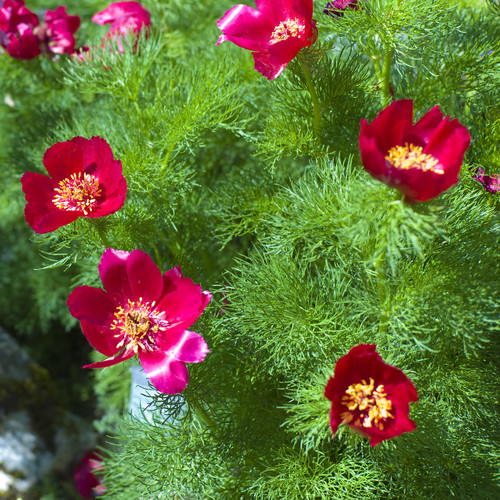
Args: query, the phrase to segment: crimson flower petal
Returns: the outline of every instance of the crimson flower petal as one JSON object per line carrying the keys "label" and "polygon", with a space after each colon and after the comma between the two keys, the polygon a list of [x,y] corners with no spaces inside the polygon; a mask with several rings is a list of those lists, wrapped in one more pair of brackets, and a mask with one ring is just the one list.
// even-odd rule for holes
{"label": "crimson flower petal", "polygon": [[406,131],[410,129],[412,125],[413,111],[413,100],[400,100],[393,102],[386,108],[378,114],[371,124],[365,127],[365,132],[370,136],[375,138],[377,145],[380,150],[385,152],[395,145],[402,144]]}
{"label": "crimson flower petal", "polygon": [[175,266],[175,267],[166,272],[163,277],[164,283],[164,294],[165,294],[173,290],[177,281],[182,278],[182,272],[180,266]]}
{"label": "crimson flower petal", "polygon": [[226,41],[231,41],[242,48],[254,51],[262,51],[268,48],[270,39],[274,26],[262,13],[248,6],[239,4],[226,12],[222,18],[218,20],[217,25],[223,33],[220,37],[216,45]]}
{"label": "crimson flower petal", "polygon": [[44,233],[52,231],[63,225],[71,223],[78,218],[79,214],[74,212],[65,212],[57,210],[52,200],[55,195],[51,179],[41,174],[32,172],[26,172],[21,179],[22,188],[24,192],[27,203],[24,211],[26,220],[32,229],[38,233]]}
{"label": "crimson flower petal", "polygon": [[[52,179],[30,172],[26,173],[21,180],[26,197],[25,219],[38,234],[52,231],[63,225],[68,224],[80,217],[102,217],[113,213],[123,206],[126,195],[127,185],[122,173],[121,162],[114,159],[111,149],[105,140],[99,137],[93,137],[89,140],[82,137],[76,137],[68,141],[54,144],[45,152],[43,163]],[[40,182],[40,186],[36,186],[36,181]]]}
{"label": "crimson flower petal", "polygon": [[85,166],[83,163],[84,152],[89,140],[79,137],[75,137],[69,141],[63,142],[59,142],[50,147],[45,153],[43,159],[43,163],[50,176],[56,183],[70,177],[73,174],[82,172]]}
{"label": "crimson flower petal", "polygon": [[85,320],[81,320],[81,327],[83,333],[92,347],[101,353],[109,357],[115,355],[119,350],[118,345],[121,339],[112,334],[109,331],[108,327],[99,327]]}
{"label": "crimson flower petal", "polygon": [[408,202],[424,201],[434,198],[457,182],[460,168],[463,161],[464,154],[470,143],[469,132],[458,121],[443,117],[439,107],[434,107],[412,126],[412,100],[394,101],[386,108],[369,124],[362,119],[359,140],[360,151],[363,167],[375,178],[401,191]]}
{"label": "crimson flower petal", "polygon": [[98,268],[100,277],[103,285],[115,302],[120,302],[121,297],[126,296],[131,297],[132,295],[126,268],[129,252],[107,248],[103,254]]}
{"label": "crimson flower petal", "polygon": [[163,287],[163,279],[162,274],[149,255],[139,250],[135,250],[127,257],[127,274],[132,294],[135,300],[142,299],[147,302],[157,301],[162,293]]}
{"label": "crimson flower petal", "polygon": [[286,65],[296,56],[300,49],[310,46],[316,39],[317,30],[315,26],[315,22],[312,18],[313,6],[312,0],[257,0],[257,10],[240,4],[227,11],[217,24],[222,33],[216,45],[226,41],[231,41],[242,48],[253,51],[255,69],[269,79],[274,79],[283,71]]}
{"label": "crimson flower petal", "polygon": [[416,429],[415,423],[408,418],[410,402],[418,401],[417,391],[411,382],[402,371],[384,362],[376,351],[376,346],[363,344],[353,348],[344,356],[337,361],[333,376],[326,385],[324,394],[332,403],[330,414],[330,425],[334,435],[340,424],[346,423],[354,430],[364,436],[369,438],[372,447],[385,440]]}
{"label": "crimson flower petal", "polygon": [[81,322],[83,333],[94,348],[111,358],[84,366],[88,368],[100,368],[113,365],[138,354],[146,372],[157,389],[163,392],[174,394],[183,391],[188,381],[188,372],[185,364],[201,362],[209,351],[205,340],[197,333],[186,330],[186,325],[193,324],[211,299],[210,293],[183,276],[180,267],[173,267],[163,275],[148,255],[139,250],[131,252],[120,251],[109,248],[103,254],[99,267],[99,271],[105,290],[85,286],[77,287],[68,298],[70,313]]}
{"label": "crimson flower petal", "polygon": [[207,292],[201,292],[201,286],[193,283],[191,279],[184,277],[177,281],[175,290],[165,294],[157,305],[155,310],[165,312],[165,318],[172,327],[178,327],[187,328],[197,319],[211,299],[211,295]]}
{"label": "crimson flower petal", "polygon": [[70,294],[67,300],[68,307],[72,316],[79,320],[84,320],[97,326],[104,326],[116,309],[116,306],[109,296],[107,292],[99,288],[87,286],[79,286]]}
{"label": "crimson flower petal", "polygon": [[140,361],[148,377],[155,388],[161,392],[168,394],[177,394],[183,391],[187,385],[189,379],[189,375],[185,363],[176,360],[167,353],[158,350],[153,352],[147,351],[141,351],[139,354]]}

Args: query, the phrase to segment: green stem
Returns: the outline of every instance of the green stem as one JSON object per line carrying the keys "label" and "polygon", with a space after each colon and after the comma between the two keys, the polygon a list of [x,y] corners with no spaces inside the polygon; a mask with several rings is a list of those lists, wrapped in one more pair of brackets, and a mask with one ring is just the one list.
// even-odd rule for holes
{"label": "green stem", "polygon": [[168,149],[164,159],[161,167],[160,170],[162,173],[165,172],[165,171],[167,167],[172,153],[175,147],[175,144],[172,144],[169,149]]}
{"label": "green stem", "polygon": [[370,57],[373,62],[377,78],[378,86],[380,90],[381,94],[382,105],[385,107],[391,102],[392,98],[390,91],[390,71],[392,66],[393,52],[392,51],[384,56],[376,56],[374,55]]}
{"label": "green stem", "polygon": [[93,223],[93,224],[105,248],[111,248],[111,245],[100,222],[96,220],[92,219],[89,220]]}
{"label": "green stem", "polygon": [[215,424],[211,418],[206,414],[199,404],[193,401],[189,401],[189,403],[188,403],[199,417],[207,426],[211,428],[215,428]]}
{"label": "green stem", "polygon": [[303,54],[299,54],[298,60],[303,72],[308,90],[310,94],[312,100],[313,106],[313,128],[315,136],[319,139],[321,131],[321,109],[319,100],[313,84],[310,72],[305,62]]}

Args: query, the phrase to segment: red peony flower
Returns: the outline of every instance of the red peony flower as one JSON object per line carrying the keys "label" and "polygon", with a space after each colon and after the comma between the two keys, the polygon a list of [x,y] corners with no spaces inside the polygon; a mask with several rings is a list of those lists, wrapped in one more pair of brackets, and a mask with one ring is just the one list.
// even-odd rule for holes
{"label": "red peony flower", "polygon": [[473,180],[474,179],[481,183],[486,190],[491,193],[496,193],[500,191],[500,179],[498,173],[490,176],[485,174],[484,170],[481,168],[477,168],[476,172],[473,176]]}
{"label": "red peony flower", "polygon": [[189,378],[186,363],[200,363],[209,351],[206,343],[201,335],[186,329],[196,321],[210,301],[212,295],[207,291],[203,291],[188,278],[182,276],[181,268],[175,267],[162,275],[150,256],[137,249],[130,253],[109,248],[103,254],[99,267],[100,276],[105,290],[87,286],[77,287],[70,295],[67,302],[71,315],[80,320],[83,333],[94,348],[110,358],[83,367],[100,368],[110,366],[126,360],[137,354],[146,373],[154,386],[161,392],[175,394],[182,392],[186,386]]}
{"label": "red peony flower", "polygon": [[402,371],[384,362],[376,351],[376,345],[366,345],[362,344],[353,348],[344,356],[337,361],[333,378],[330,378],[326,386],[324,395],[332,402],[330,421],[332,431],[334,435],[340,424],[345,423],[362,435],[370,438],[370,445],[374,446],[385,440],[416,429],[415,423],[408,418],[409,408],[409,402],[418,401],[416,389],[411,382]]}
{"label": "red peony flower", "polygon": [[52,52],[56,54],[60,54],[64,53],[71,54],[75,51],[75,40],[74,36],[80,25],[80,19],[78,15],[71,16],[67,14],[65,6],[61,6],[53,11],[47,10],[44,17],[45,24],[36,30],[36,34],[42,44],[46,49],[47,52]]}
{"label": "red peony flower", "polygon": [[413,126],[412,121],[413,100],[400,100],[392,103],[386,108],[369,124],[362,119],[359,141],[362,162],[364,167],[373,177],[401,191],[409,202],[428,200],[437,196],[458,181],[458,176],[465,152],[470,142],[470,137],[466,128],[455,119],[444,118],[438,106],[434,107]]}
{"label": "red peony flower", "polygon": [[39,42],[34,33],[34,29],[39,23],[38,16],[24,6],[24,1],[20,0],[4,0],[0,8],[0,46],[4,47],[10,56],[19,59],[32,59],[40,54]]}
{"label": "red peony flower", "polygon": [[150,14],[139,2],[133,1],[128,1],[124,2],[116,2],[112,3],[105,9],[99,12],[92,17],[92,21],[100,25],[111,24],[108,34],[109,36],[116,37],[121,35],[126,36],[130,30],[137,34],[140,32],[143,26],[147,28],[151,23],[150,18]]}
{"label": "red peony flower", "polygon": [[105,492],[105,487],[101,482],[99,478],[95,476],[95,472],[103,467],[102,461],[93,451],[86,453],[74,471],[73,478],[75,486],[79,494],[85,499],[91,499]]}
{"label": "red peony flower", "polygon": [[342,11],[346,10],[348,8],[355,10],[359,10],[358,0],[333,0],[335,1],[328,2],[325,6],[323,13],[327,14],[333,17],[337,16],[338,17],[345,15]]}
{"label": "red peony flower", "polygon": [[218,28],[224,33],[220,36],[216,45],[226,41],[230,41],[243,48],[252,51],[256,70],[270,80],[275,78],[281,74],[288,63],[295,58],[301,49],[315,43],[317,36],[316,21],[312,19],[313,9],[313,0],[256,0],[257,10],[247,6],[239,4],[227,11],[217,23]]}
{"label": "red peony flower", "polygon": [[44,233],[52,231],[81,217],[97,218],[112,214],[122,207],[126,196],[127,185],[122,173],[121,161],[113,159],[113,154],[107,142],[99,137],[93,137],[89,140],[82,137],[75,137],[69,141],[56,143],[45,152],[43,163],[51,177],[29,171],[22,176],[21,181],[27,204],[25,208],[25,219],[36,233]]}

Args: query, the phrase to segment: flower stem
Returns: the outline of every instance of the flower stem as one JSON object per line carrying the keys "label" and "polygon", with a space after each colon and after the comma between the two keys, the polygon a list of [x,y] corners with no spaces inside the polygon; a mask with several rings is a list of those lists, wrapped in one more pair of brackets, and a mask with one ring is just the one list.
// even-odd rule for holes
{"label": "flower stem", "polygon": [[319,99],[313,84],[310,72],[305,62],[303,54],[299,54],[298,60],[303,72],[307,87],[311,97],[313,105],[313,128],[316,138],[320,139],[321,125],[321,109]]}
{"label": "flower stem", "polygon": [[100,221],[92,219],[90,219],[90,220],[97,232],[105,248],[111,248],[111,245],[100,222]]}
{"label": "flower stem", "polygon": [[189,404],[201,420],[210,428],[215,428],[215,424],[212,419],[208,416],[198,403],[197,403],[193,401],[189,401]]}
{"label": "flower stem", "polygon": [[385,107],[391,102],[392,98],[390,91],[390,71],[392,66],[393,52],[392,51],[384,56],[372,56],[370,57],[374,64],[378,84],[381,94],[382,105]]}

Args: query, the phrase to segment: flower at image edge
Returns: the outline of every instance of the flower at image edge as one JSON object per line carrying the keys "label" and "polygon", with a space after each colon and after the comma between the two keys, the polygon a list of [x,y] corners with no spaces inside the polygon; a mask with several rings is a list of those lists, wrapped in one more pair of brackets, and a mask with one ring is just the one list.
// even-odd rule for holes
{"label": "flower at image edge", "polygon": [[48,10],[45,12],[44,19],[45,24],[35,30],[37,36],[44,47],[46,52],[51,52],[57,54],[65,53],[70,54],[74,53],[75,49],[75,40],[74,36],[80,25],[80,18],[76,15],[68,15],[65,6],[61,6],[52,11]]}
{"label": "flower at image edge", "polygon": [[83,333],[94,348],[109,358],[86,366],[84,368],[100,368],[110,366],[126,360],[137,354],[147,376],[160,392],[174,394],[182,392],[187,385],[189,377],[186,363],[197,363],[203,361],[209,350],[202,336],[187,329],[196,321],[211,299],[211,294],[192,282],[189,278],[182,276],[181,268],[175,267],[162,275],[150,256],[139,250],[130,253],[109,248],[103,254],[99,267],[99,273],[105,290],[87,286],[77,287],[69,296],[67,302],[71,315],[80,321]]}
{"label": "flower at image edge", "polygon": [[425,201],[435,197],[456,183],[465,153],[470,143],[470,136],[467,129],[455,119],[451,120],[449,116],[444,117],[438,106],[434,107],[413,125],[413,100],[400,100],[392,103],[378,114],[369,125],[366,119],[361,121],[359,144],[363,167],[375,178],[401,191],[408,202]]}
{"label": "flower at image edge", "polygon": [[313,0],[256,0],[257,10],[242,4],[237,5],[225,13],[223,17],[217,21],[217,26],[223,33],[218,40],[217,45],[226,41],[230,41],[242,48],[252,51],[256,70],[270,80],[280,75],[291,60],[295,58],[301,49],[309,46],[315,42],[317,37],[316,21],[312,19],[313,9]]}
{"label": "flower at image edge", "polygon": [[39,20],[37,15],[24,6],[24,1],[20,0],[4,0],[0,8],[0,46],[4,47],[9,55],[15,58],[28,60],[40,55],[39,42],[34,33],[35,28],[39,25]]}
{"label": "flower at image edge", "polygon": [[105,487],[100,480],[95,474],[95,472],[100,470],[103,466],[102,460],[95,452],[91,451],[86,453],[77,466],[74,472],[73,477],[75,487],[83,499],[91,499],[103,494],[105,491]]}
{"label": "flower at image edge", "polygon": [[93,22],[100,25],[111,24],[108,33],[111,36],[121,35],[126,36],[130,30],[137,34],[140,32],[143,27],[148,27],[151,23],[150,18],[150,14],[139,2],[133,1],[127,1],[125,2],[116,2],[112,3],[105,9],[99,12],[92,17]]}
{"label": "flower at image edge", "polygon": [[80,217],[97,218],[109,215],[122,208],[126,195],[127,185],[122,173],[121,161],[113,159],[113,153],[107,142],[99,137],[88,138],[76,137],[68,141],[56,143],[45,152],[43,163],[50,177],[34,172],[27,172],[21,177],[22,188],[26,196],[25,219],[36,233],[47,233],[72,222]]}
{"label": "flower at image edge", "polygon": [[410,432],[416,428],[415,423],[408,418],[410,402],[418,401],[417,391],[411,382],[401,370],[384,362],[376,351],[376,345],[368,345],[362,344],[353,348],[344,356],[337,361],[334,372],[334,376],[330,378],[326,386],[324,395],[332,402],[330,417],[330,425],[334,435],[340,424],[345,423],[354,430],[364,436],[369,437],[371,446],[375,446],[384,440],[395,437],[405,432]]}

